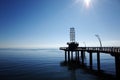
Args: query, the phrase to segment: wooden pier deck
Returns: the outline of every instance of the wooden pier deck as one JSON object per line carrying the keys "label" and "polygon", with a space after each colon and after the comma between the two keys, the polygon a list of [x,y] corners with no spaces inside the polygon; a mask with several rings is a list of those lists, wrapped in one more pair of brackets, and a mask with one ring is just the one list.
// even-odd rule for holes
{"label": "wooden pier deck", "polygon": [[[100,54],[102,53],[109,54],[114,57],[115,57],[115,62],[116,74],[116,78],[119,80],[120,78],[120,47],[79,47],[71,49],[68,47],[60,47],[60,51],[61,50],[65,51],[65,61],[71,61],[69,60],[73,59],[73,55],[74,53],[72,52],[75,52],[75,56],[77,59],[81,59],[82,63],[83,65],[84,63],[84,58],[85,52],[88,52],[89,54],[89,63],[90,69],[92,69],[93,63],[92,58],[93,60],[92,55],[92,54],[97,53],[97,57],[96,55],[97,59],[97,67],[98,73],[101,69],[100,64],[101,66],[100,61]],[[81,58],[80,58],[79,54],[81,54]]]}

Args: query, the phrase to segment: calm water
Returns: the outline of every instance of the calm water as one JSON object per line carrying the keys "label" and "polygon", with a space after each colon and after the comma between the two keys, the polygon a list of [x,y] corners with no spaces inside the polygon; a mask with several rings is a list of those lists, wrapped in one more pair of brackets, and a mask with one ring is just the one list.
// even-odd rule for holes
{"label": "calm water", "polygon": [[[61,66],[60,62],[64,61],[64,52],[57,49],[30,49],[26,50],[20,49],[0,49],[0,80],[100,80],[99,76],[93,75],[95,74],[90,73],[83,69],[79,68],[80,69],[69,70],[67,66]],[[101,54],[101,67],[104,72],[105,73],[109,73],[113,75],[115,75],[115,68],[114,61],[114,57],[111,56],[107,54]],[[94,64],[93,66],[95,70],[96,68],[96,54],[92,55],[94,56],[93,59]],[[86,57],[85,61],[86,65],[89,65],[89,58],[87,53],[86,52]]]}

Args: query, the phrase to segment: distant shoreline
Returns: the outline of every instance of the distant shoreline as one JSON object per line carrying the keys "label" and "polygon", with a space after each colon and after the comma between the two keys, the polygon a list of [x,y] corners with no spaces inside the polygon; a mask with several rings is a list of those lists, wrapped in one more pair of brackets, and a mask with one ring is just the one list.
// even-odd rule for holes
{"label": "distant shoreline", "polygon": [[53,50],[60,49],[58,48],[0,48],[0,50],[51,50],[52,49]]}

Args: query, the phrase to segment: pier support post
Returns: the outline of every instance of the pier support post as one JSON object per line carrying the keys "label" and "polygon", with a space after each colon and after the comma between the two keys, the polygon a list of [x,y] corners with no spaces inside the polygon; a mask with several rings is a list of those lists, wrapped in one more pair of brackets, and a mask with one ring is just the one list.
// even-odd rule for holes
{"label": "pier support post", "polygon": [[67,61],[67,51],[65,51],[65,61]]}
{"label": "pier support post", "polygon": [[97,68],[99,72],[100,70],[100,52],[97,52]]}
{"label": "pier support post", "polygon": [[70,61],[70,51],[68,51],[68,61]]}
{"label": "pier support post", "polygon": [[91,55],[89,55],[90,63],[90,68],[91,70],[93,65],[92,60],[92,52],[88,53]]}
{"label": "pier support post", "polygon": [[115,56],[115,60],[116,72],[116,78],[119,79],[120,79],[120,56],[116,55]]}
{"label": "pier support post", "polygon": [[79,51],[77,51],[78,55],[78,61],[79,59]]}
{"label": "pier support post", "polygon": [[77,50],[75,53],[75,58],[77,61],[78,55]]}
{"label": "pier support post", "polygon": [[76,53],[76,59],[78,62],[79,58],[79,51],[75,51]]}
{"label": "pier support post", "polygon": [[81,51],[81,52],[82,64],[84,64],[84,51]]}
{"label": "pier support post", "polygon": [[73,51],[71,51],[71,60],[73,60]]}

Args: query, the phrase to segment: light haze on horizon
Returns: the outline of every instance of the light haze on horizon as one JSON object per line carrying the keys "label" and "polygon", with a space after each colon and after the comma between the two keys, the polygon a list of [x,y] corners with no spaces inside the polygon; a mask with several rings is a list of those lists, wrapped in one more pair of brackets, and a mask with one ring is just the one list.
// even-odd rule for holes
{"label": "light haze on horizon", "polygon": [[120,30],[120,0],[90,0],[89,4],[85,4],[84,0],[0,0],[0,48],[37,48],[58,47],[67,46],[66,43],[69,42],[69,29],[70,27],[74,27],[76,31],[76,41],[79,42],[80,46],[84,46],[83,42],[85,42],[87,47],[88,46],[99,46],[99,42],[95,36],[95,34],[99,34],[103,44],[103,46],[120,46],[120,36],[119,38]]}

